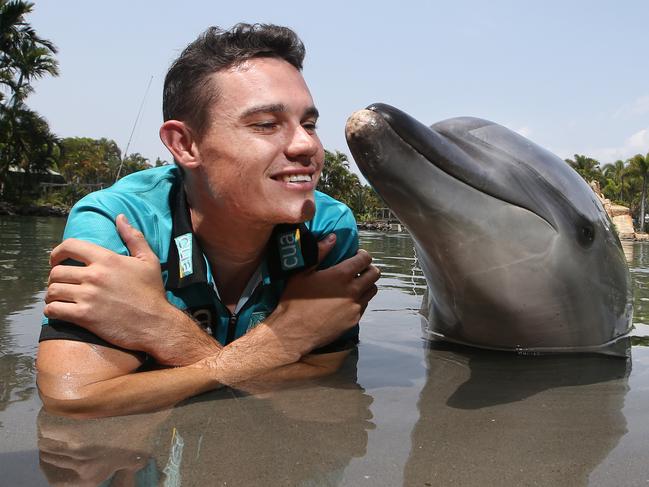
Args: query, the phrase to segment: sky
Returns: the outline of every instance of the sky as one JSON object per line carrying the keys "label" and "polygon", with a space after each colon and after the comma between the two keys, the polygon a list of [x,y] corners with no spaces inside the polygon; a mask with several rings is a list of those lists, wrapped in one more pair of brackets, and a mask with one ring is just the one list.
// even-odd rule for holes
{"label": "sky", "polygon": [[307,51],[304,74],[321,116],[317,129],[325,148],[350,154],[344,138],[344,123],[350,114],[375,102],[389,103],[427,124],[458,116],[477,116],[505,125],[564,158],[583,153],[605,164],[649,151],[649,1],[641,0],[455,1],[360,1],[292,2],[226,1],[36,0],[33,13],[27,18],[39,35],[56,43],[61,76],[39,80],[27,104],[44,116],[59,137],[113,138],[124,152],[141,105],[145,101],[127,153],[137,152],[150,159],[173,160],[158,138],[163,78],[170,64],[188,43],[211,24],[227,28],[240,21],[273,23],[292,27],[304,41]]}

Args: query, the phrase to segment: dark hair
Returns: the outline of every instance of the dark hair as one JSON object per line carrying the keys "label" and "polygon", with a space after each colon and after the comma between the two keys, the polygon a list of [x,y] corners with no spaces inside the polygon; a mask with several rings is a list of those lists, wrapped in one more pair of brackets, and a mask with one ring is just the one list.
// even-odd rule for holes
{"label": "dark hair", "polygon": [[163,120],[175,119],[185,121],[200,136],[206,127],[210,108],[218,96],[218,91],[209,81],[213,73],[238,65],[249,59],[259,57],[275,57],[285,60],[297,69],[301,70],[305,52],[304,44],[290,28],[269,24],[255,24],[239,23],[227,31],[213,26],[204,31],[197,39],[187,46],[171,66],[165,78],[163,94]]}

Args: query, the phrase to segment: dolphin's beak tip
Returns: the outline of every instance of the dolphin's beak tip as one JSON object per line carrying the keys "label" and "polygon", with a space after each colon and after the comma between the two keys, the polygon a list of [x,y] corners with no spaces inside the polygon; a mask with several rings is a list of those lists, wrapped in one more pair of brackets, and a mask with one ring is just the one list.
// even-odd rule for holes
{"label": "dolphin's beak tip", "polygon": [[345,131],[347,138],[353,137],[368,129],[368,128],[376,126],[377,114],[369,109],[363,109],[355,112],[350,115],[346,123]]}

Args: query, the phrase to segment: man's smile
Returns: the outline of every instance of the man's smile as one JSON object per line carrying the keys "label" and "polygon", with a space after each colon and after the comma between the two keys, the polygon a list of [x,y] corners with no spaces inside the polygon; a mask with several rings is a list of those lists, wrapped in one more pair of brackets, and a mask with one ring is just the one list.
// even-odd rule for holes
{"label": "man's smile", "polygon": [[316,178],[316,172],[314,168],[290,168],[274,174],[270,177],[275,181],[283,183],[293,187],[299,187],[302,189],[311,189]]}

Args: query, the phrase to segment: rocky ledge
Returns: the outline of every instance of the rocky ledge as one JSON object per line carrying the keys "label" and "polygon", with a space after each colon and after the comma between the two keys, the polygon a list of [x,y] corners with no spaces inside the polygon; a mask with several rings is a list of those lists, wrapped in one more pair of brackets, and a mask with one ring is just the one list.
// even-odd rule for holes
{"label": "rocky ledge", "polygon": [[609,199],[605,198],[601,191],[598,181],[593,181],[589,184],[600,200],[605,210],[611,219],[618,233],[619,238],[622,240],[649,240],[649,236],[645,234],[636,233],[633,226],[633,222],[630,209],[624,206],[612,203]]}
{"label": "rocky ledge", "polygon": [[48,216],[65,217],[69,214],[69,209],[61,206],[45,205],[15,205],[5,202],[0,202],[0,215],[8,215],[12,216],[16,215],[33,216]]}

